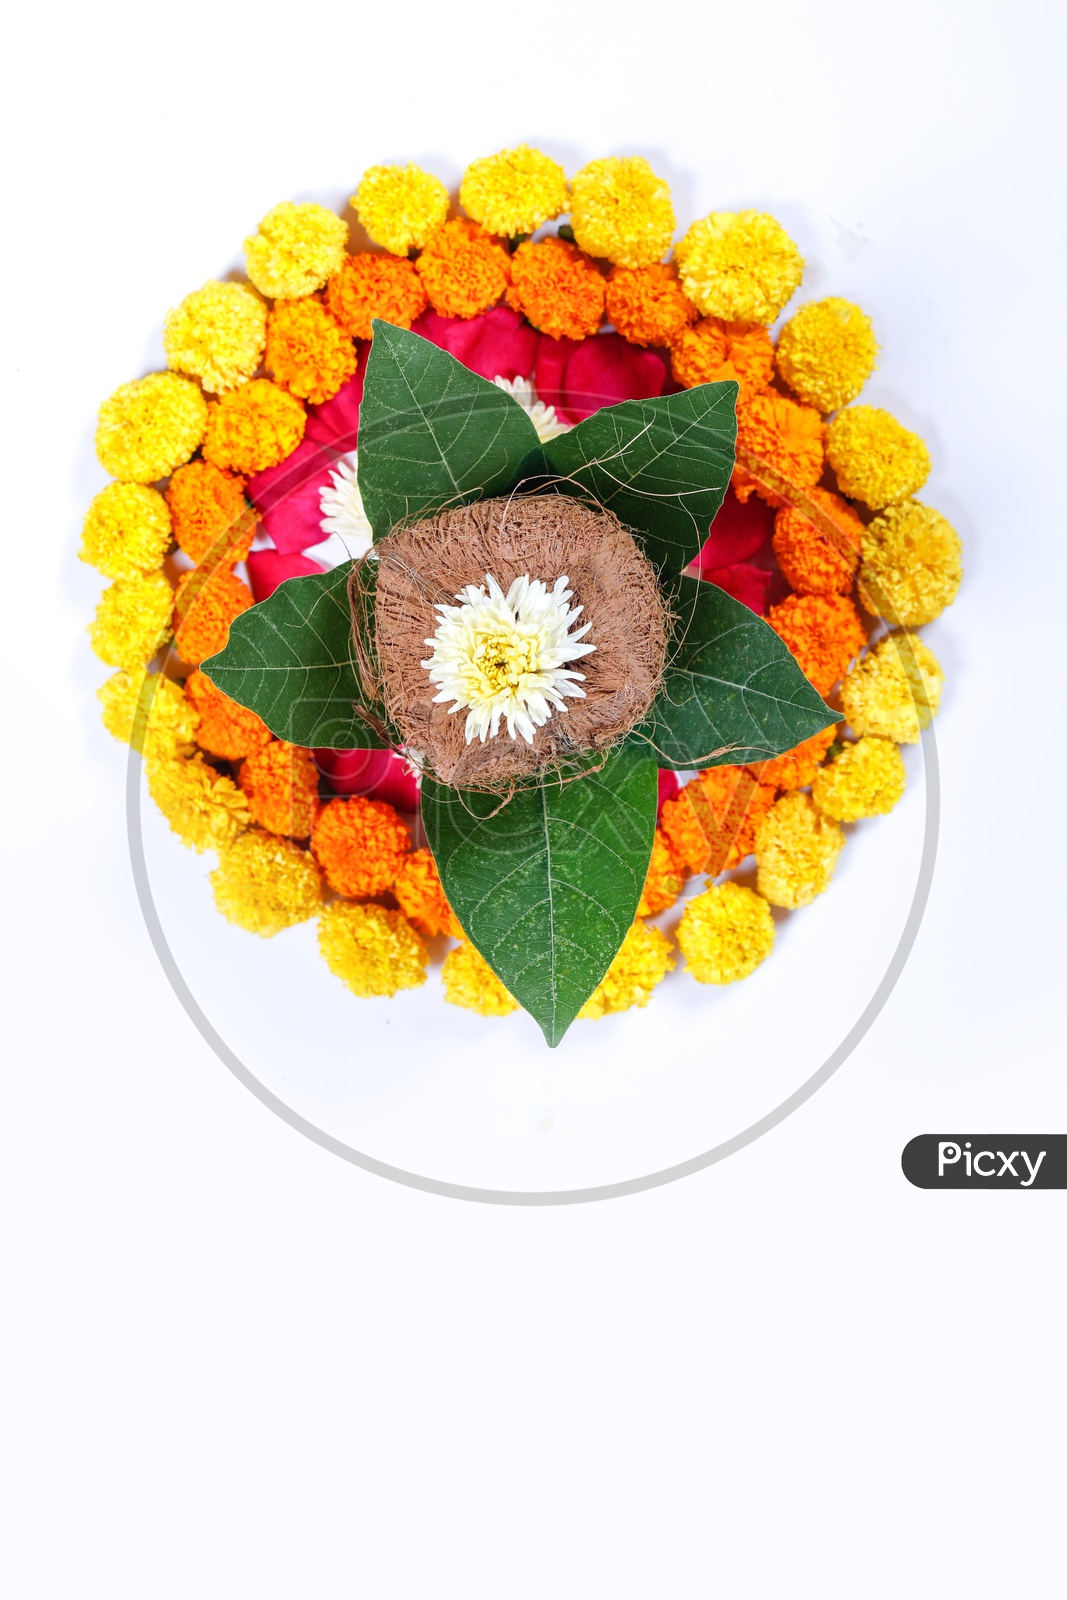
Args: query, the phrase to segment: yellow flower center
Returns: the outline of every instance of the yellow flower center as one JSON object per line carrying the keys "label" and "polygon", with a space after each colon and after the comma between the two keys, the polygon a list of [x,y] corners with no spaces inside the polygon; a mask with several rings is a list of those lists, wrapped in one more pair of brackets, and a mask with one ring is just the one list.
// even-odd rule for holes
{"label": "yellow flower center", "polygon": [[470,675],[472,689],[481,694],[492,695],[503,689],[516,689],[526,674],[537,670],[537,641],[506,628],[492,627],[485,630],[478,630],[470,658]]}

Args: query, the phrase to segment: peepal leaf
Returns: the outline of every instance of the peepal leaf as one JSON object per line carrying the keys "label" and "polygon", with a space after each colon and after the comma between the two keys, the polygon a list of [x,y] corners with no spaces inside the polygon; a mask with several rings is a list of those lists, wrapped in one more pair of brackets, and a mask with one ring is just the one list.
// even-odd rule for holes
{"label": "peepal leaf", "polygon": [[583,1004],[602,979],[634,919],[650,859],[657,811],[657,769],[647,752],[620,748],[610,754],[602,768],[569,782],[552,781],[520,790],[504,806],[494,795],[457,791],[424,778],[422,789],[422,818],[445,892],[468,937],[509,990],[541,1026],[549,1046],[557,1045]]}
{"label": "peepal leaf", "polygon": [[779,635],[749,608],[707,581],[683,578],[672,596],[680,618],[663,684],[648,718],[630,735],[629,744],[650,751],[661,766],[685,769],[759,762],[785,752],[840,719],[808,681]]}
{"label": "peepal leaf", "polygon": [[363,504],[377,539],[404,519],[504,493],[514,484],[523,460],[538,444],[537,432],[525,410],[503,390],[465,368],[455,358],[418,335],[375,318],[361,409],[357,473]]}
{"label": "peepal leaf", "polygon": [[[390,748],[390,744],[356,709],[367,702],[354,660],[351,617],[347,589],[350,567],[345,564],[327,573],[294,578],[282,583],[268,598],[237,617],[231,625],[226,649],[203,663],[202,670],[220,690],[261,717],[274,735],[302,747],[357,748]],[[370,606],[373,602],[374,562],[365,568]]]}
{"label": "peepal leaf", "polygon": [[734,463],[737,383],[729,381],[702,385],[665,397],[624,402],[598,411],[542,447],[542,458],[549,473],[560,476],[559,491],[581,497],[584,489],[593,501],[608,508],[635,534],[646,555],[665,578],[677,577],[699,552],[725,496]]}

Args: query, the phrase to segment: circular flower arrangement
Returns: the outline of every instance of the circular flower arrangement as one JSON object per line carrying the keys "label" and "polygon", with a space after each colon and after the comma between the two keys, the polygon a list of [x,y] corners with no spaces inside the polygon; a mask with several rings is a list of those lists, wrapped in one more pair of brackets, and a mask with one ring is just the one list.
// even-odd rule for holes
{"label": "circular flower arrangement", "polygon": [[[801,285],[805,265],[794,241],[768,214],[714,212],[690,225],[669,255],[677,223],[668,186],[642,158],[594,160],[570,179],[552,158],[524,146],[472,162],[453,205],[445,185],[415,166],[370,168],[351,199],[370,248],[353,249],[346,222],[318,204],[277,204],[245,241],[246,282],[207,282],[164,318],[167,370],[124,383],[101,407],[95,444],[110,482],[87,509],[80,555],[109,580],[89,631],[94,652],[115,671],[99,691],[105,728],[143,753],[150,796],[184,844],[218,854],[211,889],[226,919],[265,938],[317,917],[322,959],[355,996],[390,996],[425,983],[433,956],[447,1003],[495,1018],[525,1006],[554,1045],[572,1021],[645,1005],[681,950],[691,979],[718,986],[746,978],[773,950],[776,920],[827,890],[850,824],[891,811],[906,786],[900,744],[914,743],[938,707],[943,673],[915,631],[952,603],[961,580],[960,539],[942,515],[916,498],[931,468],[925,443],[882,409],[855,403],[878,358],[874,329],[861,308],[837,297],[801,304],[772,340],[770,329]],[[674,911],[692,876],[707,883]]]}

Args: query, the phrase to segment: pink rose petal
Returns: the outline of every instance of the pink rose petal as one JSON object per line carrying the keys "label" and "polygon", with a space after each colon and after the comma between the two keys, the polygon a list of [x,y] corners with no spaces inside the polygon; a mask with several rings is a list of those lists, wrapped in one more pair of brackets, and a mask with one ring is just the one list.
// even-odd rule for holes
{"label": "pink rose petal", "polygon": [[712,524],[709,536],[695,562],[702,570],[726,567],[746,560],[755,554],[774,534],[774,509],[756,495],[742,505],[732,489],[728,489],[722,505]]}
{"label": "pink rose petal", "polygon": [[669,800],[675,798],[680,791],[680,784],[676,773],[668,769],[658,769],[658,799],[657,820],[664,805]]}
{"label": "pink rose petal", "polygon": [[726,567],[711,569],[701,568],[700,577],[713,583],[761,616],[766,614],[767,593],[772,577],[771,572],[747,563],[738,563]]}
{"label": "pink rose petal", "polygon": [[325,536],[321,528],[320,489],[328,483],[336,459],[316,443],[305,438],[285,462],[253,477],[249,483],[249,493],[261,517],[262,525],[280,552],[295,553],[320,542]]}
{"label": "pink rose petal", "polygon": [[580,342],[564,338],[558,339],[542,336],[538,345],[534,373],[534,385],[539,400],[548,405],[554,406],[562,421],[571,422],[577,420],[565,412],[565,376],[569,360],[580,347]]}
{"label": "pink rose petal", "polygon": [[419,792],[417,780],[407,761],[396,752],[364,749],[317,749],[313,752],[319,769],[333,793],[344,796],[360,795],[385,801],[400,810],[411,812],[419,808]]}
{"label": "pink rose petal", "polygon": [[358,422],[370,343],[361,341],[358,347],[358,363],[356,371],[329,401],[317,406],[310,407],[304,438],[336,454],[346,454],[357,448]]}
{"label": "pink rose petal", "polygon": [[246,563],[250,585],[256,603],[266,600],[282,582],[294,577],[320,573],[326,570],[319,564],[300,554],[284,553],[277,550],[264,549],[252,552],[247,558]]}
{"label": "pink rose petal", "polygon": [[412,330],[448,352],[472,371],[491,381],[498,376],[510,380],[520,376],[530,378],[534,370],[540,335],[521,315],[505,305],[497,305],[486,312],[469,319],[442,316],[430,309],[413,323]]}
{"label": "pink rose petal", "polygon": [[669,370],[659,352],[630,344],[614,332],[589,338],[581,344],[568,361],[565,374],[565,407],[569,419],[582,420],[600,408],[627,401],[656,397],[663,393]]}

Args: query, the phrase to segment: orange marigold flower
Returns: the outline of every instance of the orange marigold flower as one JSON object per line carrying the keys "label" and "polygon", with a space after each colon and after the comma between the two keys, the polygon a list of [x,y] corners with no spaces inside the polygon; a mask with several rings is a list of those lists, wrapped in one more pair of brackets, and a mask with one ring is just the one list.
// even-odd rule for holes
{"label": "orange marigold flower", "polygon": [[606,311],[608,319],[623,338],[638,345],[670,345],[699,315],[697,309],[688,299],[678,283],[677,270],[673,263],[656,263],[638,268],[612,267],[606,285]]}
{"label": "orange marigold flower", "polygon": [[748,769],[758,781],[784,791],[804,788],[811,784],[823,758],[833,742],[838,730],[837,723],[830,726],[783,754],[766,762],[749,765]]}
{"label": "orange marigold flower", "polygon": [[240,767],[239,784],[246,797],[252,820],[269,832],[298,839],[306,838],[310,834],[319,809],[318,790],[318,772],[311,752],[281,740],[273,740],[249,756]]}
{"label": "orange marigold flower", "polygon": [[801,595],[793,594],[771,609],[767,620],[783,640],[814,687],[822,694],[826,694],[847,670],[850,663],[867,644],[866,632],[853,602],[844,595]]}
{"label": "orange marigold flower", "polygon": [[801,511],[793,507],[782,507],[776,514],[773,547],[784,576],[794,590],[809,594],[850,593],[858,564],[864,525],[854,509],[841,497],[816,486],[808,491],[809,497],[831,517],[840,531],[840,540],[832,540]]}
{"label": "orange marigold flower", "polygon": [[332,800],[323,807],[317,818],[312,835],[312,850],[332,888],[339,894],[353,898],[377,895],[393,887],[410,851],[410,837],[396,810],[386,802],[357,797]]}
{"label": "orange marigold flower", "polygon": [[676,857],[669,838],[662,828],[656,827],[649,868],[637,911],[638,916],[655,915],[670,908],[676,901],[683,888],[685,873],[683,866]]}
{"label": "orange marigold flower", "polygon": [[671,366],[676,381],[687,387],[709,382],[736,380],[740,387],[739,402],[751,399],[768,383],[773,372],[774,348],[766,328],[758,324],[725,321],[707,316],[690,328],[683,329],[671,344]]}
{"label": "orange marigold flower", "polygon": [[393,886],[393,892],[403,913],[419,932],[428,937],[444,934],[460,939],[464,937],[463,931],[444,893],[431,851],[422,847],[407,856]]}
{"label": "orange marigold flower", "polygon": [[[818,482],[824,466],[823,421],[818,411],[766,389],[738,404],[738,453],[749,451],[797,486],[808,489]],[[780,497],[737,464],[730,481],[739,499],[746,502],[754,490],[772,505],[784,504]]]}
{"label": "orange marigold flower", "polygon": [[235,618],[254,604],[253,597],[247,585],[227,568],[219,568],[205,576],[205,571],[198,569],[188,573],[179,582],[175,595],[174,618],[175,644],[181,659],[192,666],[199,666],[201,662],[225,648],[230,625]]}
{"label": "orange marigold flower", "polygon": [[316,298],[277,301],[268,316],[264,364],[278,382],[292,394],[313,404],[321,404],[332,398],[357,367],[357,353],[352,338],[323,304]]}
{"label": "orange marigold flower", "polygon": [[165,496],[170,512],[174,536],[180,548],[196,563],[201,563],[224,538],[226,542],[225,561],[229,566],[245,559],[249,552],[256,525],[255,514],[245,499],[245,479],[223,471],[205,460],[197,460],[178,469],[171,477]]}
{"label": "orange marigold flower", "polygon": [[487,310],[497,303],[508,286],[511,262],[506,247],[477,224],[464,217],[445,222],[433,235],[417,259],[416,268],[432,306],[440,315],[470,318]]}
{"label": "orange marigold flower", "polygon": [[508,302],[542,332],[551,337],[581,340],[596,332],[604,313],[606,288],[604,279],[595,263],[575,245],[557,237],[549,237],[537,243],[527,242],[520,245],[511,259],[511,286],[508,291]]}
{"label": "orange marigold flower", "polygon": [[208,677],[197,668],[185,682],[185,696],[200,718],[196,741],[202,750],[213,756],[234,760],[248,757],[271,741],[272,736],[268,728],[255,713],[232,700],[216,687]]}
{"label": "orange marigold flower", "polygon": [[284,389],[267,379],[255,379],[229,392],[210,405],[202,455],[220,469],[251,475],[278,464],[289,456],[303,438],[306,416],[303,405]]}
{"label": "orange marigold flower", "polygon": [[704,770],[683,789],[677,798],[663,805],[662,828],[677,861],[690,873],[703,873],[713,877],[737,864],[753,851],[757,826],[775,802],[775,786],[759,782],[744,767],[718,767]]}
{"label": "orange marigold flower", "polygon": [[331,313],[353,338],[370,339],[372,318],[378,318],[407,330],[428,305],[426,289],[414,263],[405,258],[364,252],[356,255],[346,255],[340,269],[329,281],[326,291],[326,303]]}

